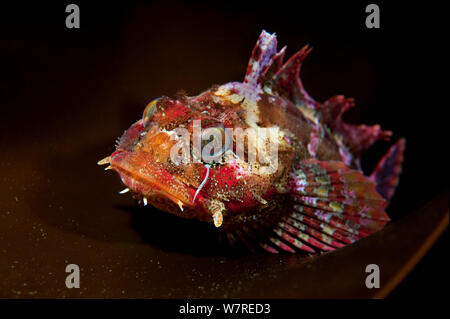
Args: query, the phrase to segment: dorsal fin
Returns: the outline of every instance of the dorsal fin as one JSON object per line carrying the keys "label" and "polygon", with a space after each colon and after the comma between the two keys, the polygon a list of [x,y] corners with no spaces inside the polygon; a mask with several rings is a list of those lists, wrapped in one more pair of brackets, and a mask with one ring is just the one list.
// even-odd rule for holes
{"label": "dorsal fin", "polygon": [[354,125],[346,123],[342,120],[342,116],[346,110],[355,105],[352,99],[346,98],[341,95],[334,96],[322,103],[317,102],[307,93],[302,84],[300,77],[300,71],[303,61],[311,50],[308,46],[304,47],[283,64],[284,55],[286,47],[277,52],[277,44],[276,35],[263,30],[254,48],[248,66],[244,82],[264,90],[269,93],[285,97],[301,109],[305,107],[314,110],[322,122],[341,137],[343,142],[352,153],[356,159],[377,140],[388,140],[391,135],[391,131],[382,131],[379,125],[368,126],[364,125]]}
{"label": "dorsal fin", "polygon": [[357,158],[374,143],[378,140],[388,140],[393,132],[381,130],[379,125],[368,126],[363,124],[359,125],[355,125],[346,123],[342,120],[342,116],[349,108],[354,107],[354,100],[351,98],[347,98],[341,95],[337,95],[330,98],[322,104],[320,112],[322,117],[323,122],[327,124],[331,128],[333,132],[337,133],[344,138],[344,142],[349,148],[353,155]]}
{"label": "dorsal fin", "polygon": [[314,109],[318,109],[319,104],[311,98],[304,88],[300,78],[300,72],[302,64],[304,60],[311,50],[311,48],[306,45],[301,50],[296,53],[276,72],[271,80],[272,91],[277,93],[279,95],[287,97],[291,101],[298,106],[302,105]]}
{"label": "dorsal fin", "polygon": [[[244,82],[256,86],[260,86],[265,81],[265,77],[267,72],[274,63],[274,60],[277,61],[275,64],[280,64],[280,54],[277,55],[277,45],[276,34],[271,34],[263,30],[259,37],[257,42],[254,48],[250,59],[248,65],[245,77]],[[282,60],[284,54],[284,50],[280,51]]]}
{"label": "dorsal fin", "polygon": [[286,46],[277,53],[277,45],[276,34],[270,34],[263,30],[252,52],[248,65],[245,77],[244,82],[262,88],[268,89],[281,96],[284,96],[297,105],[302,105],[316,109],[319,107],[319,103],[315,102],[304,89],[299,75],[302,62],[311,50],[308,46],[303,47],[300,51],[293,55],[287,62],[283,64]]}

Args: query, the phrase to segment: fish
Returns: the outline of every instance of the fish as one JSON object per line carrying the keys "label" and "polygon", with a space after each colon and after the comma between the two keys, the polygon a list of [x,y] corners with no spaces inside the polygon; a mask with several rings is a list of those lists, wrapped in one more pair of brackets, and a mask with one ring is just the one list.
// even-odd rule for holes
{"label": "fish", "polygon": [[353,99],[338,95],[319,103],[307,93],[300,78],[300,69],[311,49],[308,44],[285,61],[286,46],[278,51],[276,35],[263,30],[252,52],[243,81],[215,85],[195,97],[182,93],[174,98],[163,96],[153,100],[145,107],[142,118],[130,126],[117,141],[115,152],[97,163],[117,172],[126,188],[119,193],[130,193],[138,202],[178,216],[213,224],[232,246],[243,246],[252,251],[281,252],[314,254],[332,251],[353,243],[382,229],[391,220],[385,211],[399,182],[406,142],[404,138],[399,138],[379,161],[374,170],[365,176],[361,166],[361,155],[376,141],[390,141],[393,132],[381,129],[379,125],[358,125],[346,123],[342,118],[343,114],[355,104]]}

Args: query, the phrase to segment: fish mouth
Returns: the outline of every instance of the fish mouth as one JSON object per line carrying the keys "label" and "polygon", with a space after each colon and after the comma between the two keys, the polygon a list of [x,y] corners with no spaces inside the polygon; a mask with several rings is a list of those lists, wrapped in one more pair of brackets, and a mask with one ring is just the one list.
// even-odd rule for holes
{"label": "fish mouth", "polygon": [[[151,150],[136,148],[136,144],[141,144],[142,140],[149,137],[151,138],[157,134],[146,132],[142,120],[139,120],[132,125],[122,136],[118,142],[116,150],[112,155],[97,163],[100,164],[110,164],[106,169],[111,169],[116,171],[127,188],[123,192],[131,191],[136,195],[133,197],[141,199],[145,206],[148,201],[156,200],[163,198],[169,199],[179,207],[179,211],[183,211],[185,207],[194,207],[193,196],[195,190],[188,186],[164,168],[159,159],[155,157],[158,153]],[[159,140],[148,143],[148,145],[152,145],[167,142],[169,136],[164,136],[163,141]]]}
{"label": "fish mouth", "polygon": [[116,171],[127,188],[123,192],[131,191],[136,194],[136,197],[142,200],[145,206],[148,200],[153,203],[153,200],[161,202],[160,199],[165,198],[177,205],[181,213],[186,207],[191,208],[195,206],[193,200],[195,190],[181,181],[175,176],[162,167],[162,165],[154,161],[150,153],[139,151],[133,151],[118,150],[108,157],[98,162],[99,165],[106,164],[110,165],[105,169],[111,169]]}

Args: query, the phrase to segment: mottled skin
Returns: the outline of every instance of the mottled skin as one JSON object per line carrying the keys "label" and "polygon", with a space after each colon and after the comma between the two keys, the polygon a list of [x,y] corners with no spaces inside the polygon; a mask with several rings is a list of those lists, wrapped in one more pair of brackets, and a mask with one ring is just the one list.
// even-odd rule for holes
{"label": "mottled skin", "polygon": [[[115,151],[107,160],[111,168],[119,173],[123,183],[130,189],[136,199],[148,201],[152,206],[179,216],[214,223],[219,227],[245,241],[247,236],[253,237],[261,235],[259,231],[277,223],[289,212],[293,211],[300,194],[305,196],[305,186],[315,185],[313,180],[306,176],[325,176],[333,179],[334,171],[344,174],[356,170],[349,181],[340,176],[341,185],[330,186],[325,194],[310,188],[314,195],[335,199],[322,208],[320,201],[310,205],[305,204],[306,198],[300,199],[306,209],[300,208],[296,211],[306,215],[309,209],[319,209],[311,214],[330,213],[332,207],[347,199],[348,206],[355,205],[356,198],[364,198],[366,205],[371,197],[380,209],[376,215],[367,215],[359,210],[359,217],[383,220],[373,231],[383,226],[388,219],[383,210],[384,201],[375,191],[372,184],[359,173],[359,155],[376,140],[389,138],[390,132],[381,131],[379,127],[353,126],[342,122],[340,118],[343,112],[352,105],[352,100],[337,96],[321,104],[316,102],[304,91],[299,78],[300,65],[308,52],[306,47],[283,64],[284,49],[277,53],[275,36],[263,32],[252,54],[244,82],[235,82],[212,88],[195,97],[180,96],[176,100],[166,97],[156,100],[156,109],[151,118],[137,121],[122,136]],[[228,128],[278,127],[278,169],[273,174],[262,173],[237,156],[234,147],[227,150],[221,158],[221,162],[210,166],[209,171],[204,163],[175,163],[171,160],[170,151],[177,141],[172,136],[176,127],[185,127],[192,133],[194,120],[201,120],[202,128],[223,125]],[[308,243],[310,239],[294,232],[303,226],[297,223],[307,215],[293,216],[288,224],[282,224],[283,230],[274,230],[280,238],[272,240],[276,247],[289,251],[278,239],[292,243],[292,234]],[[332,227],[334,218],[343,218],[349,214],[349,210],[335,210],[336,215],[326,220]],[[348,187],[360,183],[371,186],[357,193]],[[312,236],[315,231],[311,221],[303,230]],[[301,191],[296,188],[300,181],[299,176],[304,176]],[[345,229],[348,236],[340,241],[345,242],[353,231]],[[325,243],[332,239],[317,236]],[[203,181],[203,185],[194,200],[195,195]],[[295,165],[306,165],[301,170]],[[353,223],[361,221],[352,217]],[[354,200],[348,200],[349,192]],[[324,172],[318,163],[323,163]],[[285,231],[289,233],[288,237],[283,236]],[[306,249],[294,244],[297,248]],[[332,247],[340,247],[339,243]]]}
{"label": "mottled skin", "polygon": [[[212,221],[212,214],[217,205],[224,205],[224,228],[233,221],[232,217],[241,214],[255,213],[260,208],[276,205],[275,201],[282,200],[287,192],[286,178],[292,162],[295,158],[304,158],[310,155],[301,142],[290,144],[283,139],[279,148],[279,168],[276,173],[268,175],[259,175],[251,172],[243,161],[237,160],[231,149],[223,155],[223,164],[211,166],[208,180],[194,203],[193,196],[205,176],[206,169],[204,163],[174,164],[170,157],[170,149],[177,142],[170,139],[170,131],[181,125],[192,131],[192,120],[200,120],[204,123],[211,120],[223,123],[227,127],[234,128],[239,127],[244,129],[250,126],[246,123],[247,111],[242,108],[244,97],[240,96],[234,100],[226,98],[234,93],[218,88],[213,88],[194,98],[185,97],[178,101],[165,98],[158,100],[157,109],[152,119],[144,129],[142,120],[135,123],[122,137],[116,151],[111,158],[111,167],[119,172],[125,183],[135,194],[136,198],[147,197],[149,203],[158,208],[184,217],[195,218],[205,221]],[[257,116],[259,124],[263,127],[277,125],[285,127],[282,131],[294,141],[298,140],[307,142],[309,138],[308,119],[302,117],[296,120],[292,115],[301,116],[300,112],[290,102],[283,102],[283,108],[287,111],[279,113],[282,117],[274,118],[274,123],[269,120],[272,108],[278,111],[279,105],[263,101],[259,103],[250,100],[246,102],[264,105]],[[332,158],[340,157],[336,150],[323,155]],[[179,210],[178,200],[182,201],[184,210]],[[285,195],[276,198],[272,196],[278,193]],[[262,93],[265,99],[270,99],[269,95]],[[163,190],[162,196],[155,196]]]}

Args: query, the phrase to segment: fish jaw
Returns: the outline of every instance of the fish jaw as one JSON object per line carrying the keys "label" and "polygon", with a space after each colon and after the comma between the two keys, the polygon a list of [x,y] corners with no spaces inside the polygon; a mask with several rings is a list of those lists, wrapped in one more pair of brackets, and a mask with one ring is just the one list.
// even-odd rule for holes
{"label": "fish jaw", "polygon": [[176,214],[182,214],[187,209],[199,209],[192,200],[195,190],[183,183],[163,168],[161,164],[155,162],[150,154],[142,151],[137,151],[133,152],[127,151],[116,151],[111,155],[110,162],[110,168],[118,173],[123,183],[134,193],[136,198],[142,199],[144,203],[148,202],[157,208],[169,211]]}
{"label": "fish jaw", "polygon": [[143,121],[139,120],[126,130],[117,143],[116,151],[106,158],[99,161],[99,165],[110,164],[105,170],[113,170],[118,173],[123,184],[127,187],[120,193],[132,192],[134,198],[140,200],[145,205],[149,204],[160,210],[168,212],[184,218],[192,218],[206,222],[213,222],[218,228],[222,223],[222,210],[218,211],[212,203],[216,202],[201,192],[201,187],[190,180],[186,181],[179,176],[168,170],[166,165],[169,161],[171,147],[176,143],[171,137],[170,133],[164,130],[160,130],[158,125],[144,128]]}
{"label": "fish jaw", "polygon": [[136,147],[141,143],[143,138],[152,135],[144,131],[143,121],[140,120],[135,123],[124,133],[120,139],[116,150],[108,159],[110,164],[109,168],[116,171],[120,176],[123,183],[135,194],[137,198],[143,199],[144,203],[157,197],[162,198],[167,198],[178,206],[176,211],[183,211],[185,207],[194,207],[192,196],[193,190],[167,171],[159,161],[159,159],[154,158],[154,154],[148,152],[143,148]]}

